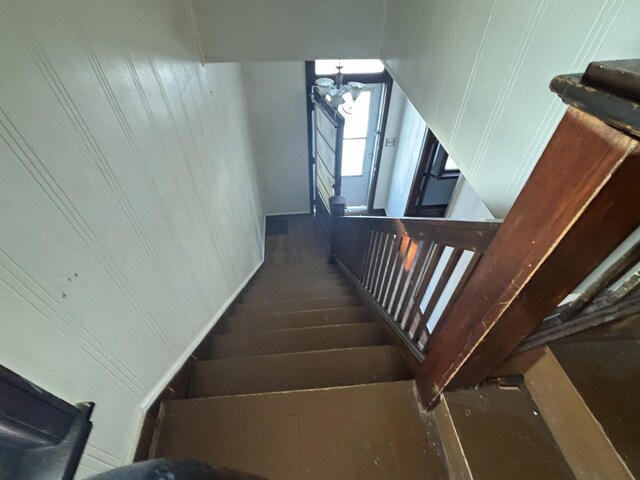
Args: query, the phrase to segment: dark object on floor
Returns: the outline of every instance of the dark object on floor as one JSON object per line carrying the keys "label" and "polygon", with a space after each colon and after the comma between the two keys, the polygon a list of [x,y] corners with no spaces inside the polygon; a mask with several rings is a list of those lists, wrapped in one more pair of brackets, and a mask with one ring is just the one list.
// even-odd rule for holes
{"label": "dark object on floor", "polygon": [[288,224],[288,220],[284,218],[272,217],[267,217],[266,222],[266,235],[287,235],[289,232]]}
{"label": "dark object on floor", "polygon": [[91,478],[91,480],[266,480],[265,478],[221,467],[212,466],[200,461],[190,460],[156,459],[132,464],[99,474]]}
{"label": "dark object on floor", "polygon": [[31,479],[72,480],[92,426],[90,419],[94,404],[90,402],[72,405],[34,385],[26,379],[0,365],[0,480]]}

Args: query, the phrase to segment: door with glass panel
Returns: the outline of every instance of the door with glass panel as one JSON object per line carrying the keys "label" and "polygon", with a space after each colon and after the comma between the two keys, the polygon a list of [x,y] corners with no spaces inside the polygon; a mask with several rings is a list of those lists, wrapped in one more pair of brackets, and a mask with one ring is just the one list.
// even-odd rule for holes
{"label": "door with glass panel", "polygon": [[368,196],[374,159],[376,154],[380,124],[381,102],[384,84],[368,84],[362,91],[355,102],[348,102],[339,108],[345,119],[342,150],[342,165],[341,169],[342,179],[341,195],[346,199],[347,207],[362,207],[367,205]]}

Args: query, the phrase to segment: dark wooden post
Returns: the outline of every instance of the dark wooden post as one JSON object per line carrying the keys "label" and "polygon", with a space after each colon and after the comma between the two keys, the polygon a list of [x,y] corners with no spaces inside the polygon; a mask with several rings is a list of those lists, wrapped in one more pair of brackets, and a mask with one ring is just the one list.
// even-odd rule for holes
{"label": "dark wooden post", "polygon": [[417,378],[420,395],[426,406],[434,406],[444,388],[473,385],[483,381],[560,302],[640,224],[640,141],[640,61],[592,63],[584,74],[555,77],[550,87],[570,106],[522,191],[458,300],[441,320],[430,341],[427,355]]}
{"label": "dark wooden post", "polygon": [[346,207],[346,201],[344,197],[337,195],[330,198],[330,212],[331,216],[330,225],[330,250],[329,263],[332,264],[336,263],[335,258],[337,250],[336,246],[337,238],[337,219],[345,215]]}

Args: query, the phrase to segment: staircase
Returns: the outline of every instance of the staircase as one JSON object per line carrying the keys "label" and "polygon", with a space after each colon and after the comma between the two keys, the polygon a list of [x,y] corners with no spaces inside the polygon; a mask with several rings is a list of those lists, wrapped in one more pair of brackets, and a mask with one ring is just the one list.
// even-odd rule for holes
{"label": "staircase", "polygon": [[[498,379],[474,389],[445,392],[437,409],[427,413],[420,408],[411,371],[389,329],[363,302],[355,289],[337,267],[327,264],[328,253],[322,230],[312,217],[293,217],[266,239],[267,259],[236,304],[211,335],[209,359],[194,362],[186,399],[163,401],[151,450],[150,457],[194,458],[279,480],[341,479],[395,479],[412,480],[459,479],[490,480],[515,479],[634,478],[625,463],[637,470],[638,432],[614,420],[596,422],[597,439],[591,430],[583,449],[580,436],[566,433],[573,427],[561,418],[605,416],[602,397],[590,399],[584,368],[595,369],[593,363],[585,368],[574,360],[596,359],[593,338],[555,346],[558,358],[548,348],[513,359],[497,375]],[[583,402],[563,403],[554,390],[545,389],[542,380],[562,378],[581,392],[574,395]],[[614,442],[621,456],[602,453],[594,464],[603,461],[596,476],[582,457]],[[627,344],[620,354],[638,360],[636,344]],[[631,393],[621,396],[620,405],[635,412]],[[544,354],[553,371],[532,367]]]}

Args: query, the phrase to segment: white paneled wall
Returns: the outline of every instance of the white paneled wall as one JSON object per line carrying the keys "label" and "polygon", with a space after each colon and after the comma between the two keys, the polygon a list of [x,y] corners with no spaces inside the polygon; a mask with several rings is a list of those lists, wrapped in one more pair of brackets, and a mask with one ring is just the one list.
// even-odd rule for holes
{"label": "white paneled wall", "polygon": [[297,62],[252,62],[242,63],[242,71],[249,115],[249,123],[265,213],[273,214],[308,213],[310,209],[309,201],[309,173],[305,76],[305,62]]}
{"label": "white paneled wall", "polygon": [[201,40],[203,58],[207,61],[298,61],[326,58],[378,58],[382,47],[383,29],[386,0],[189,0],[192,4]]}
{"label": "white paneled wall", "polygon": [[547,89],[550,81],[557,74],[583,71],[589,61],[640,57],[640,30],[637,26],[640,15],[640,1],[630,0],[388,0],[382,56],[397,81],[460,167],[465,176],[495,216],[502,217],[507,212],[524,184],[564,111],[563,103]]}
{"label": "white paneled wall", "polygon": [[200,65],[188,11],[183,0],[49,0],[4,0],[0,2],[0,327],[0,363],[70,402],[95,400],[94,426],[80,472],[81,477],[130,461],[142,412],[262,260],[263,218],[256,182],[240,68],[233,64]]}

